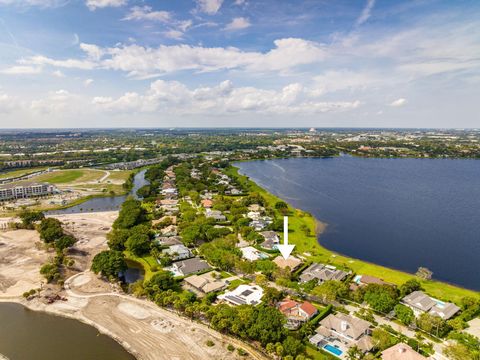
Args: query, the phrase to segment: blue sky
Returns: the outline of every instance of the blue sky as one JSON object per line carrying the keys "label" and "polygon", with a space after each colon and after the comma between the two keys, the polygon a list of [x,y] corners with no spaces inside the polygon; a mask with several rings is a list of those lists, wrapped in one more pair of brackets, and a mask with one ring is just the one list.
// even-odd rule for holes
{"label": "blue sky", "polygon": [[119,0],[0,0],[0,127],[131,127],[142,126],[165,127],[195,126],[286,127],[480,127],[480,3],[476,1],[304,0],[185,0],[165,1]]}

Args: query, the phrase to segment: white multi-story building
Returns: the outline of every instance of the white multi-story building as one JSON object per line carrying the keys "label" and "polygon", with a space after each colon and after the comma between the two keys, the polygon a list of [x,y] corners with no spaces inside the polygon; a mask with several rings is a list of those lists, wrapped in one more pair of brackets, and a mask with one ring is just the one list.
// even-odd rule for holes
{"label": "white multi-story building", "polygon": [[9,184],[0,186],[0,201],[41,196],[50,195],[56,191],[56,187],[50,184],[46,183],[26,183],[22,184]]}

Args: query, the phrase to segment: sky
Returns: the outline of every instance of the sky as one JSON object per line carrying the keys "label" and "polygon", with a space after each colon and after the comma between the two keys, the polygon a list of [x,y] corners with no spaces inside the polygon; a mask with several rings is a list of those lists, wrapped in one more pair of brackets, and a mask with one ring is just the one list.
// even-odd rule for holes
{"label": "sky", "polygon": [[480,128],[480,1],[400,0],[116,0],[0,0],[0,128],[161,127],[361,127]]}

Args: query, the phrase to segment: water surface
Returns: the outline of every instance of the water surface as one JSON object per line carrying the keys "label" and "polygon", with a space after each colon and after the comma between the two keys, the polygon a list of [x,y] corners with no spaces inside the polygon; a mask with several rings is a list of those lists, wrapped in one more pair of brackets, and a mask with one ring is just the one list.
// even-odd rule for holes
{"label": "water surface", "polygon": [[108,336],[100,334],[95,328],[75,320],[55,316],[40,312],[31,311],[18,304],[10,303],[0,303],[0,354],[4,355],[10,360],[115,360],[134,360],[135,358],[120,345]]}
{"label": "water surface", "polygon": [[47,211],[48,214],[56,215],[65,214],[96,212],[119,210],[121,206],[126,199],[128,195],[138,199],[137,190],[149,183],[145,178],[145,174],[146,170],[142,170],[137,173],[134,178],[133,186],[129,194],[127,195],[123,195],[108,197],[94,197],[80,204],[69,207],[64,209]]}
{"label": "water surface", "polygon": [[249,176],[261,186],[298,208],[311,212],[314,216],[328,224],[327,231],[321,235],[320,243],[332,250],[360,259],[414,273],[421,265],[433,271],[435,278],[480,291],[479,263],[480,259],[480,161],[472,160],[428,159],[368,159],[345,156],[337,158],[323,159],[305,158],[244,162],[235,165],[240,167],[240,172]]}

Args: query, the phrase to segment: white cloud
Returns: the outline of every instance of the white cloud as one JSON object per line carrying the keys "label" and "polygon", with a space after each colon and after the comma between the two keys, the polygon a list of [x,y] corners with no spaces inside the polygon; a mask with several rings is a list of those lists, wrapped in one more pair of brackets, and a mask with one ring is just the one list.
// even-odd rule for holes
{"label": "white cloud", "polygon": [[84,82],[84,86],[87,87],[91,85],[94,81],[93,79],[86,79]]}
{"label": "white cloud", "polygon": [[57,91],[49,92],[45,98],[31,101],[30,108],[36,113],[49,114],[63,112],[72,110],[77,107],[78,101],[78,97],[72,94],[65,90],[62,89]]}
{"label": "white cloud", "polygon": [[95,61],[101,60],[100,59],[104,53],[102,49],[96,45],[92,44],[80,43],[80,48],[86,53],[88,58]]}
{"label": "white cloud", "polygon": [[[87,44],[80,44],[87,55],[85,59],[73,59],[57,60],[38,55],[18,61],[24,65],[47,65],[66,68],[76,68],[85,70],[100,69],[109,69],[127,72],[129,76],[143,78],[187,70],[201,72],[208,72],[237,69],[256,72],[283,71],[287,72],[298,66],[320,62],[328,56],[327,49],[323,44],[295,38],[288,38],[274,41],[275,48],[264,53],[258,52],[246,52],[234,47],[222,48],[208,48],[199,46],[181,45],[166,46],[162,45],[157,48],[150,48],[133,44],[110,48],[101,48],[95,45]],[[180,35],[177,33],[170,33],[169,35]]]}
{"label": "white cloud", "polygon": [[172,29],[162,33],[168,38],[172,39],[179,40],[183,39],[184,33],[184,32],[177,30]]}
{"label": "white cloud", "polygon": [[86,0],[86,6],[90,9],[88,10],[94,11],[98,8],[115,7],[119,7],[127,4],[127,0]]}
{"label": "white cloud", "polygon": [[17,109],[19,104],[17,99],[5,93],[0,93],[0,113],[9,113]]}
{"label": "white cloud", "polygon": [[361,13],[359,17],[357,18],[356,23],[357,26],[362,24],[364,23],[370,18],[372,10],[375,4],[375,0],[367,0],[367,2]]}
{"label": "white cloud", "polygon": [[38,74],[42,72],[42,71],[41,67],[29,66],[13,66],[8,68],[1,70],[0,71],[1,74],[10,75],[27,75]]}
{"label": "white cloud", "polygon": [[297,83],[290,84],[279,90],[268,90],[251,87],[241,87],[237,88],[228,80],[212,87],[199,87],[191,90],[185,85],[176,81],[157,80],[151,84],[149,89],[143,94],[129,92],[116,99],[109,97],[95,97],[91,103],[102,109],[113,112],[153,113],[157,112],[188,115],[207,114],[224,115],[234,113],[244,113],[253,112],[261,114],[294,114],[301,115],[345,111],[355,109],[361,105],[360,101],[313,101],[309,99],[303,86]]}
{"label": "white cloud", "polygon": [[234,4],[240,6],[246,3],[246,0],[235,0]]}
{"label": "white cloud", "polygon": [[212,15],[216,14],[222,6],[223,0],[196,0],[197,3],[197,7],[199,11],[207,14]]}
{"label": "white cloud", "polygon": [[171,13],[167,11],[153,11],[151,6],[136,6],[131,8],[129,13],[125,17],[123,20],[145,20],[156,21],[166,23],[170,21],[172,17]]}
{"label": "white cloud", "polygon": [[235,17],[230,23],[226,25],[225,30],[230,31],[243,29],[247,28],[251,26],[251,24],[247,18],[241,17]]}
{"label": "white cloud", "polygon": [[65,75],[62,71],[58,70],[56,70],[52,72],[52,75],[59,78],[64,78],[65,76]]}
{"label": "white cloud", "polygon": [[389,104],[391,105],[389,106],[395,107],[399,107],[404,106],[407,102],[408,101],[404,98],[400,98],[396,100],[395,100]]}

